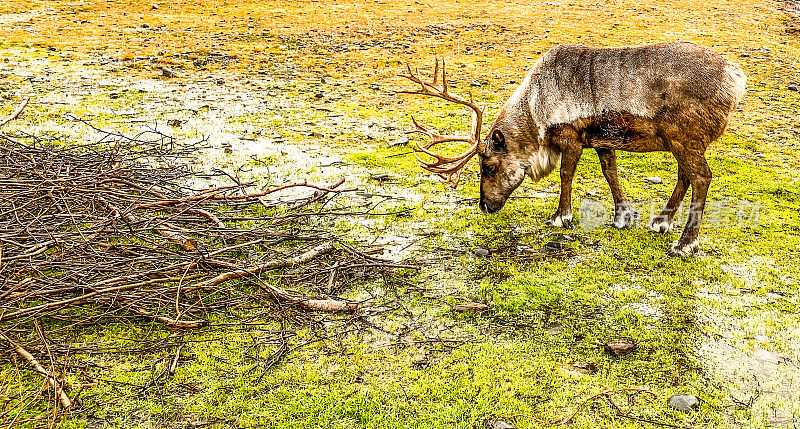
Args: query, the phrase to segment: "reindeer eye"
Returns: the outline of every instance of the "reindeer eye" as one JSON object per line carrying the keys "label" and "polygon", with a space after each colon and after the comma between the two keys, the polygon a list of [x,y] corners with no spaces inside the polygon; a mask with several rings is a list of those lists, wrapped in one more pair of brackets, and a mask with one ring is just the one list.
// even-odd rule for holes
{"label": "reindeer eye", "polygon": [[492,142],[495,150],[506,150],[506,145],[505,138],[502,132],[498,130],[494,130],[492,134]]}
{"label": "reindeer eye", "polygon": [[495,165],[488,164],[484,164],[483,166],[482,164],[482,175],[487,176],[492,176],[496,173],[497,169]]}

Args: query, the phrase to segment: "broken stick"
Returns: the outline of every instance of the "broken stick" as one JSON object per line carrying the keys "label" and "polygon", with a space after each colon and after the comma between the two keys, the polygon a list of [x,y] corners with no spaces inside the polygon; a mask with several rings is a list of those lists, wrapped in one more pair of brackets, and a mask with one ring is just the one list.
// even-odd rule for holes
{"label": "broken stick", "polygon": [[55,391],[58,396],[63,407],[67,409],[71,408],[72,403],[70,399],[63,390],[59,381],[42,367],[36,359],[26,350],[2,333],[0,333],[0,337],[10,344],[20,356],[29,362],[36,372],[44,376],[47,381]]}

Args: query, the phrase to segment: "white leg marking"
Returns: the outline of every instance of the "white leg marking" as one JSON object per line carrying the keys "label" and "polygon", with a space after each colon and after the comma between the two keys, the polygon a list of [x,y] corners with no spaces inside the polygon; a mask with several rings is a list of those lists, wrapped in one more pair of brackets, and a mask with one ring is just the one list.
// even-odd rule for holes
{"label": "white leg marking", "polygon": [[696,254],[700,251],[699,244],[697,238],[695,240],[684,246],[679,246],[679,241],[677,240],[673,243],[668,252],[670,256],[677,256],[681,257],[686,256],[690,256]]}
{"label": "white leg marking", "polygon": [[568,227],[572,226],[572,217],[573,219],[572,213],[567,213],[569,214],[555,216],[549,221],[547,223],[553,226],[561,228]]}
{"label": "white leg marking", "polygon": [[671,231],[672,227],[672,223],[661,217],[657,216],[650,220],[649,226],[649,230],[650,229],[656,232],[663,233],[667,233]]}
{"label": "white leg marking", "polygon": [[633,227],[639,218],[639,213],[629,206],[628,206],[616,212],[615,213],[614,218],[612,224],[614,227],[620,229]]}

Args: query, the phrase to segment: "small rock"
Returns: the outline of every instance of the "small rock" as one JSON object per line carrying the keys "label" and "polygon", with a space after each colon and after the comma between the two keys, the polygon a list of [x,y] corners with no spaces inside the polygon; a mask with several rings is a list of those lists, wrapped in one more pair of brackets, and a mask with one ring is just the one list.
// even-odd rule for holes
{"label": "small rock", "polygon": [[645,180],[650,183],[659,184],[660,184],[663,182],[661,177],[655,176],[651,177],[647,177]]}
{"label": "small rock", "polygon": [[783,362],[784,358],[780,354],[767,350],[759,348],[756,348],[753,353],[753,357],[756,361],[761,362],[766,362],[770,363],[779,364]]}
{"label": "small rock", "polygon": [[517,429],[515,428],[517,427],[510,423],[501,420],[497,420],[491,424],[491,429]]}
{"label": "small rock", "polygon": [[576,372],[583,374],[589,375],[593,374],[597,372],[597,367],[592,363],[590,363],[579,361],[567,366],[566,365],[566,369],[571,371]]}
{"label": "small rock", "polygon": [[698,398],[693,395],[687,394],[677,394],[670,397],[668,401],[668,405],[672,408],[679,411],[686,412],[695,410],[699,406],[699,402]]}
{"label": "small rock", "polygon": [[487,305],[482,303],[470,302],[466,302],[454,306],[452,309],[457,312],[482,312],[487,311],[491,308]]}
{"label": "small rock", "polygon": [[564,329],[562,325],[556,324],[555,324],[545,329],[545,332],[550,335],[557,335],[561,333]]}
{"label": "small rock", "polygon": [[472,252],[475,256],[484,257],[488,256],[491,252],[487,249],[478,247],[472,250]]}
{"label": "small rock", "polygon": [[516,245],[515,249],[517,253],[530,253],[535,252],[535,249],[529,246],[523,245]]}
{"label": "small rock", "polygon": [[751,56],[750,53],[748,53],[744,52],[746,53],[742,53],[741,52],[740,57],[746,58]]}
{"label": "small rock", "polygon": [[390,145],[387,146],[391,147],[403,145],[407,144],[409,142],[409,138],[405,137],[402,137],[398,139],[388,144]]}
{"label": "small rock", "polygon": [[387,174],[386,174],[380,173],[382,174],[374,174],[369,177],[373,180],[381,181],[385,181],[389,179],[391,177]]}
{"label": "small rock", "polygon": [[225,84],[225,80],[223,78],[219,78],[214,82],[218,85],[223,85]]}
{"label": "small rock", "polygon": [[761,53],[766,54],[768,54],[772,51],[769,48],[765,47],[761,47],[760,50]]}
{"label": "small rock", "polygon": [[767,422],[769,426],[789,428],[793,424],[798,422],[789,414],[785,413],[775,413],[773,412],[771,416],[768,417]]}
{"label": "small rock", "polygon": [[542,247],[542,252],[548,254],[552,254],[561,253],[564,249],[564,244],[558,241],[549,241]]}
{"label": "small rock", "polygon": [[798,86],[793,84],[791,84],[787,86],[787,88],[788,90],[798,92],[799,90]]}
{"label": "small rock", "polygon": [[167,121],[167,125],[171,127],[179,127],[182,125],[183,121],[179,119],[170,119]]}
{"label": "small rock", "polygon": [[152,5],[151,6],[151,10],[155,10],[159,9],[159,6],[155,4],[154,4]]}
{"label": "small rock", "polygon": [[143,28],[150,28],[150,25],[146,23],[145,23],[140,26]]}
{"label": "small rock", "polygon": [[486,85],[488,82],[485,80],[481,79],[477,79],[470,82],[469,85],[473,87],[480,87]]}
{"label": "small rock", "polygon": [[611,341],[606,344],[605,348],[607,351],[615,356],[623,356],[635,351],[638,347],[637,343],[631,338],[621,337],[623,338],[618,338]]}
{"label": "small rock", "polygon": [[167,67],[161,65],[160,69],[162,73],[162,76],[169,78],[174,78],[178,76],[178,74],[173,70]]}
{"label": "small rock", "polygon": [[427,368],[430,364],[429,360],[425,357],[421,358],[412,362],[412,366],[418,369],[422,369]]}
{"label": "small rock", "polygon": [[314,94],[314,98],[318,99],[322,99],[324,96],[325,95],[321,92],[318,92]]}

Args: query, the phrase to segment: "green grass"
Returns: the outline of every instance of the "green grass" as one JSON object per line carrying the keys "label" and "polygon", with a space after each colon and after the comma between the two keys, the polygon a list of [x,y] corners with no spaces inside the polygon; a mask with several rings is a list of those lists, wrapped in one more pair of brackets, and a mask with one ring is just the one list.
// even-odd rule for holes
{"label": "green grass", "polygon": [[[412,187],[423,202],[403,202],[414,217],[386,217],[381,225],[403,230],[427,218],[427,227],[440,233],[421,239],[418,258],[451,249],[439,265],[428,266],[408,284],[392,292],[403,298],[410,314],[391,312],[371,320],[400,337],[381,333],[341,334],[341,343],[329,340],[300,349],[266,372],[244,350],[253,345],[256,333],[230,329],[184,334],[191,342],[181,350],[181,363],[174,377],[152,383],[172,356],[170,351],[141,356],[75,356],[97,365],[88,372],[101,381],[78,395],[97,409],[67,418],[63,427],[88,427],[98,420],[111,427],[174,427],[196,422],[215,422],[218,427],[475,427],[485,420],[502,419],[528,428],[568,416],[580,400],[605,389],[642,386],[656,393],[654,400],[639,399],[625,409],[640,417],[673,423],[715,427],[724,424],[729,395],[725,382],[709,373],[700,358],[700,344],[712,329],[700,316],[711,306],[727,318],[751,320],[747,335],[762,331],[771,335],[797,311],[797,223],[800,199],[783,171],[715,154],[709,159],[716,176],[709,200],[732,204],[741,199],[760,204],[759,223],[744,228],[724,223],[703,229],[702,243],[707,255],[694,258],[667,258],[663,252],[674,236],[657,235],[642,228],[620,231],[607,226],[569,231],[547,227],[542,223],[555,208],[556,197],[535,197],[534,191],[557,191],[557,177],[521,188],[507,207],[497,215],[482,215],[473,204],[430,204],[446,195],[475,196],[477,181],[469,178],[458,192],[420,178],[417,168],[407,146],[388,147],[378,144],[373,150],[348,154],[347,161],[370,172],[388,172],[400,181],[393,186]],[[675,165],[666,154],[620,155],[623,187],[636,204],[663,203],[674,182]],[[610,198],[595,155],[587,151],[580,165],[574,193],[575,207],[582,198],[598,199],[610,210]],[[144,321],[140,326],[112,325],[84,330],[80,340],[126,345],[126,338],[142,336],[155,339],[171,333]],[[701,289],[749,290],[759,296],[777,292],[784,298],[766,300],[757,311],[771,316],[763,321],[730,303],[698,298]],[[574,427],[639,427],[636,422],[617,419],[607,407],[597,405],[577,414]],[[666,399],[673,393],[692,393],[704,400],[699,411],[688,416],[668,410]],[[609,356],[602,345],[616,337],[630,337],[640,345],[637,351],[621,358]],[[726,271],[724,266],[749,263],[757,257],[773,262],[746,280]],[[570,254],[544,257],[537,252],[558,233],[566,233]],[[448,308],[466,299],[488,303],[492,310],[483,314],[456,314]],[[19,375],[7,363],[0,376],[8,384],[36,385],[40,380],[26,371]],[[735,410],[735,419],[753,424],[763,417]],[[315,334],[301,328],[291,342],[297,345]],[[493,254],[484,258],[471,255],[470,248],[487,247]],[[665,184],[651,185],[641,179],[655,174],[664,178]],[[723,147],[738,147],[735,134],[718,143]],[[776,344],[783,353],[797,353],[789,343]],[[28,408],[22,416],[34,416],[47,406]],[[368,180],[363,186],[379,190],[383,185]],[[591,374],[582,373],[576,366],[594,368]],[[82,376],[71,374],[67,379],[78,384]],[[229,314],[220,321],[236,322]],[[261,329],[280,329],[268,323]]]}
{"label": "green grass", "polygon": [[[476,162],[469,166],[458,191],[430,180],[409,153],[419,136],[411,136],[409,144],[388,146],[411,127],[409,115],[441,132],[457,132],[466,126],[463,110],[410,96],[392,96],[389,91],[404,84],[385,77],[400,72],[408,54],[367,52],[376,76],[360,70],[363,65],[294,67],[294,76],[266,76],[265,88],[278,88],[278,96],[264,96],[265,89],[242,89],[242,95],[262,98],[276,105],[227,117],[219,123],[228,138],[282,136],[283,145],[337,155],[346,166],[332,172],[317,165],[291,173],[293,158],[276,151],[260,159],[285,177],[332,182],[342,176],[366,192],[404,196],[381,206],[383,211],[403,211],[402,215],[337,220],[335,225],[354,240],[413,236],[411,260],[434,260],[389,286],[358,281],[343,294],[354,299],[372,294],[404,305],[364,317],[387,332],[363,326],[352,332],[340,318],[323,330],[291,326],[290,348],[312,340],[264,372],[265,358],[277,350],[276,344],[261,344],[262,333],[283,328],[269,314],[270,306],[218,315],[217,323],[235,323],[262,311],[257,329],[231,326],[187,332],[175,376],[157,378],[175,354],[174,348],[143,354],[72,354],[73,361],[88,364],[65,375],[74,388],[69,395],[82,399],[83,407],[59,424],[63,427],[176,427],[381,428],[476,428],[486,420],[503,419],[524,428],[539,428],[569,415],[581,401],[608,388],[645,387],[656,397],[636,396],[630,405],[620,394],[614,398],[629,414],[666,423],[702,427],[764,427],[780,413],[800,422],[800,384],[796,382],[800,240],[798,94],[783,90],[798,44],[791,39],[787,45],[771,44],[773,61],[741,56],[750,78],[746,111],[735,113],[729,132],[709,149],[708,159],[715,176],[708,199],[717,212],[708,215],[701,232],[702,257],[667,258],[664,251],[679,234],[686,214],[678,216],[672,234],[655,234],[643,228],[648,213],[659,208],[670,195],[678,168],[669,154],[618,154],[623,191],[644,216],[637,228],[619,231],[607,225],[569,230],[548,227],[543,223],[557,207],[558,175],[523,185],[500,213],[484,216],[472,200],[479,195]],[[148,108],[166,97],[158,88],[146,93],[104,85],[66,106],[39,103],[10,127],[63,127],[62,114],[90,115],[96,125],[113,126],[110,109]],[[477,55],[460,53],[452,65],[458,78],[471,75],[489,78],[494,88],[475,88],[477,99],[488,103],[486,125],[523,70],[500,47],[520,48],[511,40],[496,40]],[[41,378],[5,354],[0,359],[0,403],[9,408],[20,404],[18,395],[42,391],[19,414],[25,420],[53,409]],[[129,346],[141,339],[156,341],[176,334],[155,323],[140,322],[82,328],[74,342]],[[612,202],[595,153],[586,151],[579,166],[572,195],[575,213],[584,199],[599,201],[610,214]],[[576,414],[572,428],[656,427],[616,416],[602,400]],[[263,52],[286,56],[317,55],[318,46],[300,47],[304,35],[286,39],[238,36],[237,41],[263,43]],[[617,44],[655,26],[623,22],[619,30],[584,30],[597,44]],[[524,55],[558,41],[581,41],[561,32],[580,28],[568,15],[556,15],[557,21],[539,20],[553,32]],[[773,350],[788,360],[754,382],[750,365],[757,349]],[[0,45],[0,50],[23,65],[56,56],[17,43]],[[674,393],[691,393],[702,399],[699,411],[687,414],[671,411],[665,401]],[[622,358],[609,355],[603,344],[617,337],[631,337],[640,347]],[[251,162],[246,156],[213,152],[207,162],[232,171]],[[465,301],[483,302],[492,308],[481,314],[452,312],[451,306]],[[570,249],[563,254],[545,255],[539,250],[555,239]],[[464,48],[453,34],[445,34],[447,45],[431,47],[450,53]],[[259,76],[219,68],[230,83]],[[198,122],[218,120],[210,106],[197,111]],[[148,68],[107,74],[140,73],[142,79],[160,79]],[[746,39],[729,51],[752,52],[755,41]],[[190,126],[172,131],[180,138],[195,138],[194,130]],[[71,77],[80,64],[67,61],[59,73]],[[748,409],[731,398],[746,399],[764,390]],[[737,216],[755,213],[759,222],[736,223]],[[427,49],[432,42],[420,36],[421,26],[412,37]],[[169,120],[166,113],[153,111],[147,120]],[[474,256],[472,248],[490,249],[489,257]],[[15,92],[27,84],[10,75]],[[48,86],[38,86],[29,91],[44,97]],[[388,183],[369,178],[376,174],[389,174]],[[661,176],[663,184],[646,183],[648,176]],[[21,95],[3,90],[7,100],[18,100]],[[321,101],[313,97],[315,89],[326,94]],[[321,83],[322,75],[342,82]]]}
{"label": "green grass", "polygon": [[[517,200],[495,217],[482,215],[473,207],[465,207],[449,217],[436,216],[443,235],[428,245],[455,241],[465,249],[486,246],[498,252],[487,258],[456,254],[440,268],[428,267],[415,284],[439,281],[433,297],[400,290],[414,316],[407,319],[395,314],[377,322],[395,328],[410,321],[424,320],[437,326],[438,338],[461,340],[446,346],[425,340],[430,333],[422,329],[397,344],[383,347],[381,335],[349,336],[338,346],[307,347],[266,373],[249,371],[254,365],[240,352],[253,341],[246,335],[195,335],[197,342],[182,351],[189,359],[157,395],[114,390],[140,398],[125,400],[126,407],[97,416],[119,425],[129,424],[131,416],[147,416],[140,424],[145,428],[191,418],[207,421],[234,419],[227,424],[240,427],[473,427],[485,419],[500,418],[530,428],[567,416],[579,400],[604,389],[643,386],[657,393],[656,401],[636,403],[630,410],[636,415],[666,422],[716,427],[725,421],[718,409],[730,402],[725,383],[710,376],[698,360],[699,344],[706,333],[701,315],[710,303],[698,298],[699,289],[706,287],[754,288],[752,284],[725,272],[723,266],[756,257],[788,259],[788,263],[757,274],[755,294],[782,289],[783,296],[796,296],[795,284],[772,282],[776,276],[797,276],[796,254],[785,250],[797,247],[798,235],[784,232],[783,216],[798,209],[794,194],[775,191],[783,189],[768,170],[728,159],[714,159],[715,170],[736,169],[737,175],[724,175],[718,184],[724,197],[743,197],[738,190],[749,187],[747,195],[765,204],[760,226],[743,230],[733,226],[704,230],[705,257],[678,259],[663,256],[670,239],[641,229],[619,231],[606,227],[585,231],[565,231],[576,256],[542,258],[526,262],[507,257],[517,250],[502,250],[512,245],[538,249],[558,231],[542,226],[543,215],[553,209],[554,200]],[[158,356],[152,362],[116,364],[108,378],[141,386],[152,377],[152,368],[163,364]],[[610,411],[601,407],[578,413],[574,427],[638,427],[636,423],[612,419]],[[461,302],[447,296],[452,290],[491,305],[493,311],[482,315],[458,315],[441,302]],[[703,399],[701,410],[688,416],[670,411],[664,404],[672,393],[692,393]],[[616,337],[632,337],[640,346],[633,354],[616,359],[604,351],[603,344]],[[761,311],[775,312],[781,322],[797,311],[795,299],[767,303]],[[635,181],[628,189],[636,199],[660,198],[659,192]],[[371,153],[352,155],[370,167],[382,158]],[[574,364],[590,364],[597,372],[586,375],[574,369]],[[586,176],[599,176],[594,162],[587,162]],[[184,398],[184,385],[194,386],[200,391]],[[745,421],[757,418],[740,409],[736,415]],[[767,320],[762,328],[751,327],[755,332],[775,330]],[[652,156],[625,159],[625,165],[644,161]],[[748,249],[745,256],[728,242]],[[783,243],[782,251],[775,253],[775,243]],[[300,331],[297,341],[310,334]]]}

